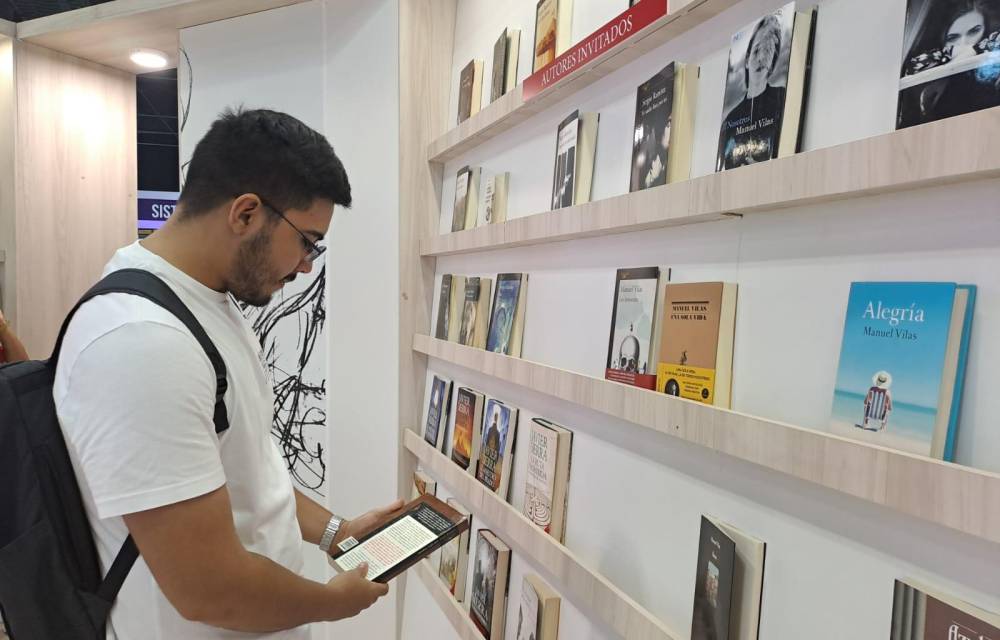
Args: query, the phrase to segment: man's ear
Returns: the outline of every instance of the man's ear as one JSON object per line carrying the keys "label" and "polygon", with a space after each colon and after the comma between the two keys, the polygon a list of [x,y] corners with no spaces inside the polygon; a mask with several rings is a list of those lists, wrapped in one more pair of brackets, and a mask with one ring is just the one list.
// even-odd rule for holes
{"label": "man's ear", "polygon": [[260,221],[265,213],[263,204],[257,194],[247,193],[236,197],[230,204],[227,216],[227,222],[233,233],[239,236],[243,236],[252,232],[260,225]]}

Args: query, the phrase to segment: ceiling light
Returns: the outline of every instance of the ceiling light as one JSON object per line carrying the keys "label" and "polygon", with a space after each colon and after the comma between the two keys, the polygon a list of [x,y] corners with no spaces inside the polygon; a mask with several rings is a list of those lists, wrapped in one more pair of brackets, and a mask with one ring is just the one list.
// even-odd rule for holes
{"label": "ceiling light", "polygon": [[135,49],[131,51],[130,58],[132,62],[141,67],[155,69],[162,69],[166,67],[168,62],[166,54],[160,51],[152,49]]}

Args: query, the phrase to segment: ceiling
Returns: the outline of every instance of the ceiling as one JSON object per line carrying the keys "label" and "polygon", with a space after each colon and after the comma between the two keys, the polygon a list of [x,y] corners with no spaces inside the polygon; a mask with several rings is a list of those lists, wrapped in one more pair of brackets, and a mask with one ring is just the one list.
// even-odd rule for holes
{"label": "ceiling", "polygon": [[80,8],[104,3],[111,0],[0,0],[0,19],[18,22],[51,15]]}

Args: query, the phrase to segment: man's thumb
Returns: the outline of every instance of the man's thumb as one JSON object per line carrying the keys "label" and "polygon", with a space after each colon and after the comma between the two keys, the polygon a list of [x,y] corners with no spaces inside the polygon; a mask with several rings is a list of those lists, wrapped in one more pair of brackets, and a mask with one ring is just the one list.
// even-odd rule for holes
{"label": "man's thumb", "polygon": [[353,570],[358,573],[361,578],[366,578],[368,570],[368,562],[362,562]]}

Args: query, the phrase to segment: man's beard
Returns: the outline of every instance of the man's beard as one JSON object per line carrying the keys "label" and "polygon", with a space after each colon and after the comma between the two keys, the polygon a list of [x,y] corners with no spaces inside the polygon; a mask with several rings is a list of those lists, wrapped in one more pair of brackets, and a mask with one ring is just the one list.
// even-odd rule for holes
{"label": "man's beard", "polygon": [[228,284],[228,291],[239,301],[257,307],[267,306],[274,292],[269,290],[279,278],[271,272],[268,262],[272,237],[272,229],[262,229],[254,236],[240,245],[237,251],[233,271]]}

